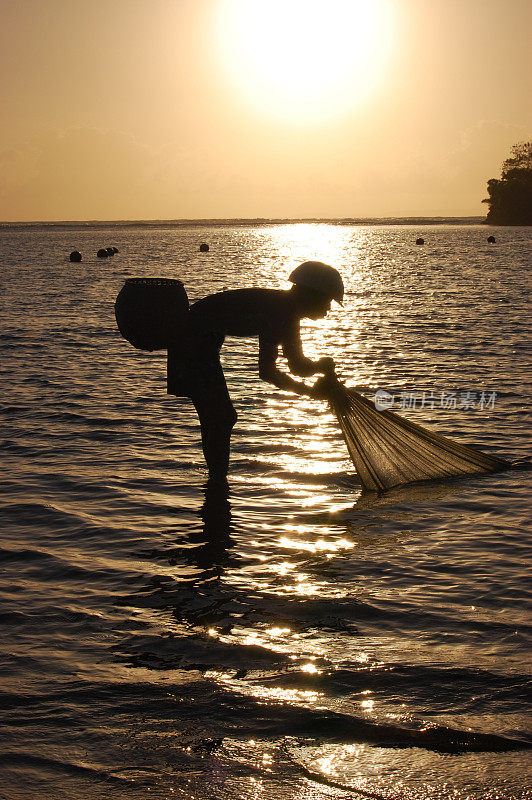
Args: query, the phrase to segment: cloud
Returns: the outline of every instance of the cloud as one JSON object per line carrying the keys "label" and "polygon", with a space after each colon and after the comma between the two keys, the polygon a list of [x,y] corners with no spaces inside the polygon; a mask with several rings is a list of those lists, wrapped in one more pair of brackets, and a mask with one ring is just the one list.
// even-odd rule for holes
{"label": "cloud", "polygon": [[45,131],[19,147],[0,152],[0,220],[162,219],[204,217],[253,216],[340,216],[458,215],[485,214],[483,200],[487,179],[499,176],[501,164],[515,143],[528,137],[525,127],[483,120],[445,143],[416,150],[413,145],[384,149],[379,159],[367,157],[369,146],[337,148],[329,141],[310,147],[277,148],[276,142],[256,143],[218,137],[205,144],[184,149],[179,137],[158,148],[149,147],[125,132],[88,127],[69,128],[62,131]]}
{"label": "cloud", "polygon": [[429,149],[425,146],[422,150],[406,152],[385,170],[377,170],[369,165],[359,171],[355,185],[358,193],[363,195],[368,208],[384,209],[383,202],[387,204],[386,209],[376,213],[391,213],[395,215],[429,215],[458,216],[483,215],[487,212],[481,201],[486,195],[486,182],[493,177],[499,177],[502,163],[515,143],[531,137],[523,126],[502,123],[497,121],[480,121],[473,126],[459,133],[446,149]]}
{"label": "cloud", "polygon": [[187,152],[152,149],[140,143],[133,137],[120,131],[106,131],[90,127],[44,132],[19,148],[0,152],[0,220],[128,219],[171,216],[174,208],[177,216],[184,211],[188,194],[194,186],[196,176],[201,167],[201,154],[195,151]]}
{"label": "cloud", "polygon": [[496,177],[500,176],[502,162],[507,158],[513,145],[529,137],[530,132],[523,126],[512,124],[507,124],[496,121],[480,121],[474,126],[460,133],[460,144],[448,157],[446,166],[451,175],[461,178],[478,179],[482,178],[486,180],[491,177]]}

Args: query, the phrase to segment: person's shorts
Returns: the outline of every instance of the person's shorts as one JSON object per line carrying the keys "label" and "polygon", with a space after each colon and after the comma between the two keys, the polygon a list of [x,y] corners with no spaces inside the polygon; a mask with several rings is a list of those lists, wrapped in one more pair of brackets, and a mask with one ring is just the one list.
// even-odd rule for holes
{"label": "person's shorts", "polygon": [[168,350],[167,373],[167,394],[191,398],[201,417],[207,417],[224,422],[234,423],[236,416],[228,391],[226,382],[220,360],[220,349],[224,339],[218,336],[212,335],[182,341]]}

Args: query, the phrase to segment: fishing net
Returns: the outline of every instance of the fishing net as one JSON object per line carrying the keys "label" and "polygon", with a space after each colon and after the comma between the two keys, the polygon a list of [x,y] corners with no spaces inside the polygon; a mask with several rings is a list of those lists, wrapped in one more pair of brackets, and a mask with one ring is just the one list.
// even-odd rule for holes
{"label": "fishing net", "polygon": [[382,491],[402,485],[422,481],[485,473],[508,468],[508,462],[459,443],[428,430],[388,410],[378,411],[374,404],[354,390],[346,387],[338,381],[327,379],[324,384],[331,409],[339,421],[348,450],[364,489],[370,491]]}

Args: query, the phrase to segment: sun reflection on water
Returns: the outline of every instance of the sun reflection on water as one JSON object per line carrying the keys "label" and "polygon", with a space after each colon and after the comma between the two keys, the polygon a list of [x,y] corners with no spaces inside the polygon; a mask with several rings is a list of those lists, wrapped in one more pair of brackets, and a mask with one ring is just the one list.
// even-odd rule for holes
{"label": "sun reflection on water", "polygon": [[285,577],[288,573],[296,568],[296,565],[289,562],[283,562],[279,564],[272,564],[268,565],[268,569],[273,572],[282,577]]}
{"label": "sun reflection on water", "polygon": [[[344,761],[348,760],[351,762],[355,762],[358,756],[362,755],[367,749],[365,745],[343,745],[334,747],[333,751],[328,754],[317,758],[314,763],[318,770],[323,774],[330,777],[338,777],[339,773],[339,769]],[[329,750],[329,747],[323,749]]]}
{"label": "sun reflection on water", "polygon": [[277,627],[273,627],[269,629],[266,629],[266,633],[267,633],[272,637],[278,637],[286,633],[291,633],[291,629],[287,627],[288,628]]}
{"label": "sun reflection on water", "polygon": [[312,663],[309,663],[305,664],[301,667],[301,671],[304,672],[311,674],[322,674],[324,670],[320,670]]}
{"label": "sun reflection on water", "polygon": [[286,702],[291,704],[300,703],[316,703],[324,694],[319,692],[308,690],[286,689],[275,687],[254,686],[252,692],[253,696],[258,699]]}
{"label": "sun reflection on water", "polygon": [[[355,543],[345,539],[327,541],[322,539],[319,539],[313,542],[282,537],[278,542],[283,548],[316,553],[320,552],[324,553],[328,552],[333,554],[343,550],[349,550],[355,547]],[[307,529],[305,526],[298,526],[286,525],[285,528],[295,532],[305,533]]]}
{"label": "sun reflection on water", "polygon": [[337,266],[345,259],[345,253],[352,245],[352,229],[325,223],[301,223],[297,225],[283,225],[273,226],[269,231],[273,247],[277,246],[281,256],[285,254],[290,257],[290,263],[296,266],[299,261],[312,260],[317,260]]}

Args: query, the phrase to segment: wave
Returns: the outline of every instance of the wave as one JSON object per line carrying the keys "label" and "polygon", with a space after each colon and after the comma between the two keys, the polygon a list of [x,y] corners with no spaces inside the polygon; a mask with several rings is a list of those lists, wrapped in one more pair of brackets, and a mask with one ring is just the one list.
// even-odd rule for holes
{"label": "wave", "polygon": [[[418,727],[374,722],[352,715],[319,708],[309,708],[291,703],[271,701],[267,704],[203,679],[190,682],[171,683],[154,694],[155,687],[150,687],[150,695],[146,696],[146,686],[126,687],[117,685],[92,689],[85,687],[77,691],[68,691],[49,698],[23,698],[24,716],[32,717],[31,707],[34,703],[42,712],[44,700],[48,714],[54,708],[74,705],[85,713],[93,707],[102,715],[112,712],[114,716],[133,712],[138,715],[147,712],[150,705],[156,706],[160,720],[173,721],[177,729],[186,729],[193,722],[197,737],[211,736],[214,730],[219,738],[263,738],[272,740],[288,737],[301,743],[363,743],[392,748],[421,748],[439,753],[456,754],[470,752],[504,752],[530,749],[532,745],[528,740],[479,731],[464,730],[440,725],[422,726]],[[8,703],[4,706],[16,713],[16,705]]]}

